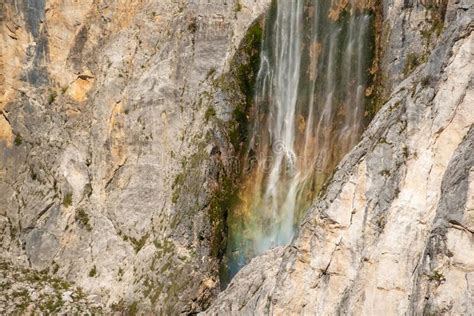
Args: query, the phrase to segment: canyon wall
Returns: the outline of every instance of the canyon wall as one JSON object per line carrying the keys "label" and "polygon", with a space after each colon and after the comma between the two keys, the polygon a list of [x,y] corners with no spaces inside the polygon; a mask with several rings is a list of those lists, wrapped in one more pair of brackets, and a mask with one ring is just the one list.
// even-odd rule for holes
{"label": "canyon wall", "polygon": [[[428,313],[467,314],[474,309],[473,182],[474,110],[473,81],[473,5],[467,0],[400,0],[364,1],[378,13],[375,22],[378,47],[375,66],[374,111],[380,109],[357,146],[343,159],[307,214],[296,237],[288,246],[276,248],[252,260],[220,295],[219,266],[226,240],[226,212],[237,183],[239,147],[245,140],[248,107],[262,32],[262,18],[271,0],[202,0],[126,1],[6,0],[1,5],[0,97],[0,283],[0,313],[40,310],[47,312],[117,311],[174,314],[206,311],[211,314],[345,314],[409,314]],[[348,0],[334,0],[334,4],[344,9]]]}

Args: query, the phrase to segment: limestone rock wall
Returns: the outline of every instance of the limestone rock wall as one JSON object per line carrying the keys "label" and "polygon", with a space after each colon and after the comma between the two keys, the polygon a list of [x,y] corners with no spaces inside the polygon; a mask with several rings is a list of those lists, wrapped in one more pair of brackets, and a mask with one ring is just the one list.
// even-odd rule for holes
{"label": "limestone rock wall", "polygon": [[[225,153],[234,150],[227,140],[226,129],[211,125],[206,114],[209,105],[215,98],[214,80],[228,70],[230,62],[248,27],[266,8],[268,0],[114,1],[8,0],[2,3],[0,74],[0,243],[2,255],[15,263],[75,282],[91,299],[117,310],[153,310],[157,312],[190,312],[202,310],[217,293],[219,286],[216,257],[212,255],[212,223],[207,207],[225,168]],[[233,102],[227,102],[227,107],[217,111],[217,115],[231,117]]]}
{"label": "limestone rock wall", "polygon": [[[199,312],[209,307],[219,292],[218,259],[225,232],[219,208],[230,185],[226,182],[233,171],[241,128],[233,112],[248,99],[234,74],[250,70],[245,65],[254,49],[245,46],[250,25],[266,10],[270,0],[203,0],[123,1],[5,0],[0,5],[0,243],[5,281],[19,270],[49,280],[67,280],[74,283],[74,290],[84,294],[77,306],[48,306],[50,312],[88,310],[87,306],[131,312],[141,311],[170,314]],[[380,9],[376,33],[380,45],[375,69],[378,103],[382,107],[359,143],[342,162],[308,214],[296,239],[287,247],[278,248],[256,258],[243,269],[207,311],[211,314],[317,313],[392,314],[469,314],[473,306],[473,166],[473,5],[467,0],[388,0],[368,2]],[[27,291],[41,287],[22,279]]]}

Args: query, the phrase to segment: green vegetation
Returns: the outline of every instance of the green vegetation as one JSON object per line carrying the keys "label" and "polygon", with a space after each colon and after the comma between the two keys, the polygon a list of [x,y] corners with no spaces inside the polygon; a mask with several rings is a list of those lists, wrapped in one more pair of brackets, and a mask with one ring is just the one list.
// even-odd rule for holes
{"label": "green vegetation", "polygon": [[188,25],[188,31],[193,34],[196,33],[197,29],[198,29],[198,25],[197,24],[196,19],[192,19],[194,20]]}
{"label": "green vegetation", "polygon": [[379,218],[376,218],[375,223],[376,226],[382,229],[385,227],[387,220],[386,216],[382,214],[377,217]]}
{"label": "green vegetation", "polygon": [[438,37],[440,35],[444,27],[444,22],[446,11],[447,4],[447,0],[443,0],[438,3],[431,3],[427,8],[430,13],[431,27],[431,29],[427,31],[431,33],[429,35],[434,34]]}
{"label": "green vegetation", "polygon": [[149,233],[147,233],[139,239],[138,240],[132,237],[129,237],[129,239],[133,245],[134,247],[135,252],[137,253],[142,249],[146,242],[149,236]]}
{"label": "green vegetation", "polygon": [[211,201],[209,211],[209,215],[212,228],[211,251],[211,255],[220,258],[224,255],[227,230],[226,223],[227,215],[239,202],[238,191],[238,187],[229,177],[225,177],[221,182],[220,190],[214,196]]}
{"label": "green vegetation", "polygon": [[179,198],[181,190],[182,185],[183,186],[185,179],[185,174],[183,173],[181,173],[177,175],[172,185],[173,192],[172,197],[172,201],[175,205],[176,204]]}
{"label": "green vegetation", "polygon": [[89,271],[88,275],[89,277],[93,277],[97,275],[97,270],[95,264],[92,269]]}
{"label": "green vegetation", "polygon": [[58,311],[60,311],[59,310],[63,304],[62,298],[58,295],[57,297],[53,298],[51,298],[45,303],[41,306],[41,309],[50,313],[54,313]]}
{"label": "green vegetation", "polygon": [[417,67],[422,63],[419,57],[414,53],[409,53],[407,56],[403,72],[404,75],[407,76],[413,72],[416,68]]}
{"label": "green vegetation", "polygon": [[125,304],[123,300],[124,299],[119,300],[121,301],[111,304],[111,310],[115,312],[118,312],[123,313],[125,309]]}
{"label": "green vegetation", "polygon": [[52,273],[55,274],[57,273],[59,269],[59,265],[55,262],[53,261],[52,269]]}
{"label": "green vegetation", "polygon": [[122,237],[122,239],[126,242],[130,242],[134,248],[135,252],[137,253],[142,249],[146,242],[149,236],[149,233],[146,234],[139,239],[125,235],[124,233],[119,231],[118,234],[118,235]]}
{"label": "green vegetation", "polygon": [[[380,70],[381,65],[382,45],[383,40],[382,36],[383,32],[383,24],[382,20],[383,11],[380,4],[375,4],[369,9],[363,12],[370,17],[368,30],[366,35],[366,54],[364,57],[364,66],[369,68],[366,74],[367,86],[365,90],[364,122],[364,126],[368,126],[375,115],[387,100],[387,94],[385,90],[385,86],[386,78]],[[342,14],[341,19],[350,19],[351,14],[349,8],[347,7]],[[348,20],[344,23],[348,26]]]}
{"label": "green vegetation", "polygon": [[434,282],[438,283],[438,285],[445,281],[446,281],[446,279],[444,275],[438,271],[434,271],[433,274],[432,274],[428,276],[428,280]]}
{"label": "green vegetation", "polygon": [[166,239],[162,241],[164,242],[162,243],[161,241],[157,240],[156,239],[153,243],[158,252],[162,252],[163,254],[172,252],[173,248],[174,250],[174,243]]}
{"label": "green vegetation", "polygon": [[388,142],[386,138],[382,136],[378,141],[379,144],[383,144],[392,145],[392,143]]}
{"label": "green vegetation", "polygon": [[85,227],[87,231],[91,231],[92,229],[92,228],[89,222],[89,217],[87,213],[81,208],[76,211],[75,220],[80,223],[83,227]]}
{"label": "green vegetation", "polygon": [[211,118],[215,117],[216,113],[215,109],[211,106],[206,110],[205,115],[205,119],[207,123]]}
{"label": "green vegetation", "polygon": [[[37,271],[12,265],[8,262],[0,261],[0,266],[1,274],[6,278],[2,285],[6,295],[5,299],[11,300],[11,307],[15,308],[13,315],[23,315],[27,309],[29,311],[25,314],[39,314],[54,315],[65,312],[64,307],[65,303],[62,296],[66,291],[70,291],[70,296],[75,303],[81,303],[77,306],[69,304],[68,311],[72,314],[82,313],[84,307],[88,310],[90,314],[100,313],[101,308],[84,306],[86,297],[81,288],[75,287],[66,281],[62,279],[54,277],[48,274],[48,270],[56,270],[57,263],[52,262],[53,268]],[[48,287],[50,290],[44,291],[42,290]],[[36,297],[31,296],[30,293],[34,293]],[[12,282],[8,281],[11,279],[15,280]]]}
{"label": "green vegetation", "polygon": [[239,64],[235,64],[230,68],[235,69],[235,75],[240,88],[246,97],[247,102],[251,104],[254,93],[255,82],[260,62],[260,52],[263,35],[263,31],[260,21],[255,21],[250,27],[247,32],[239,49],[243,56],[243,61]]}
{"label": "green vegetation", "polygon": [[48,98],[48,104],[51,105],[55,100],[57,96],[57,95],[56,91],[52,90],[51,90],[49,95]]}
{"label": "green vegetation", "polygon": [[35,181],[37,180],[38,176],[34,170],[32,169],[30,169],[30,172],[31,178],[34,182]]}
{"label": "green vegetation", "polygon": [[206,76],[206,79],[208,79],[212,77],[213,77],[213,76],[216,72],[216,68],[212,67],[208,72]]}
{"label": "green vegetation", "polygon": [[12,295],[14,298],[19,297],[29,298],[30,297],[28,291],[25,289],[23,289],[19,291],[14,291],[12,294]]}
{"label": "green vegetation", "polygon": [[134,316],[137,315],[138,311],[138,302],[136,301],[134,302],[128,306],[126,315]]}
{"label": "green vegetation", "polygon": [[[226,126],[229,139],[237,153],[242,152],[247,142],[249,118],[248,114],[250,109],[253,105],[256,79],[260,64],[260,55],[263,33],[263,20],[259,19],[249,27],[230,65],[231,72],[214,80],[214,84],[231,98],[235,107],[232,114],[233,118]],[[220,259],[224,256],[227,233],[227,215],[236,205],[239,201],[237,184],[240,174],[240,170],[229,174],[224,174],[218,179],[219,187],[212,196],[209,206],[209,218],[211,225],[211,255]],[[207,157],[201,151],[192,156],[188,164],[191,168]],[[205,114],[206,122],[216,115],[215,109],[209,104]],[[179,185],[181,176],[175,180],[175,190]],[[240,3],[236,2],[236,9],[241,10]]]}
{"label": "green vegetation", "polygon": [[433,78],[429,75],[428,75],[424,77],[423,78],[421,82],[421,84],[423,87],[427,87],[430,83],[432,79]]}
{"label": "green vegetation", "polygon": [[406,160],[409,156],[409,150],[407,146],[404,146],[403,149],[403,155]]}
{"label": "green vegetation", "polygon": [[72,205],[72,201],[73,201],[72,197],[72,193],[68,192],[69,193],[66,193],[63,199],[63,203],[62,201],[63,206],[67,207],[66,208]]}
{"label": "green vegetation", "polygon": [[234,12],[237,13],[241,11],[242,10],[242,6],[239,0],[236,0],[234,8]]}
{"label": "green vegetation", "polygon": [[[431,51],[431,45],[433,36],[438,37],[440,36],[443,30],[447,4],[447,0],[444,0],[436,2],[430,1],[426,6],[427,11],[430,16],[426,18],[430,24],[424,29],[420,30],[421,36],[426,42],[425,52],[418,56],[414,53],[408,54],[403,72],[405,76],[409,75],[416,67],[427,61]],[[429,78],[424,78],[422,82],[422,86],[427,86],[430,82]]]}
{"label": "green vegetation", "polygon": [[135,301],[128,305],[127,306],[123,299],[122,298],[119,302],[115,303],[114,302],[111,306],[112,311],[117,312],[121,315],[134,316],[140,314],[138,310],[138,301]]}
{"label": "green vegetation", "polygon": [[247,114],[253,103],[253,99],[255,91],[255,84],[260,62],[260,53],[263,34],[263,30],[261,25],[262,21],[256,21],[251,25],[246,34],[239,49],[239,56],[233,59],[233,64],[231,65],[232,75],[235,79],[240,90],[245,97],[245,103],[237,103],[233,113],[234,123],[230,128],[229,136],[231,142],[238,151],[246,140],[249,120]]}
{"label": "green vegetation", "polygon": [[391,175],[390,170],[383,170],[380,172],[380,176],[381,175],[385,177],[389,177]]}
{"label": "green vegetation", "polygon": [[19,146],[23,143],[23,139],[22,139],[21,135],[16,135],[14,140],[14,144],[17,146]]}
{"label": "green vegetation", "polygon": [[438,19],[440,18],[435,18],[432,22],[432,31],[436,36],[440,36],[442,31],[444,27],[444,20]]}

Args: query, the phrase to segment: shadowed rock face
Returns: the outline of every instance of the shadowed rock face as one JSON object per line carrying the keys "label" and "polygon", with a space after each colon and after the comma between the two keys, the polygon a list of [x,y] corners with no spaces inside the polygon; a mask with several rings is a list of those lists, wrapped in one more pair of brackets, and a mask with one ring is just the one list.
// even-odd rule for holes
{"label": "shadowed rock face", "polygon": [[14,2],[16,9],[16,14],[21,15],[25,24],[26,31],[34,40],[34,44],[27,47],[25,51],[26,55],[25,64],[29,65],[25,70],[23,79],[32,85],[35,86],[43,85],[48,83],[48,77],[47,70],[45,66],[48,53],[48,48],[47,29],[42,27],[45,17],[45,0],[36,1],[28,0],[24,0],[22,1]]}

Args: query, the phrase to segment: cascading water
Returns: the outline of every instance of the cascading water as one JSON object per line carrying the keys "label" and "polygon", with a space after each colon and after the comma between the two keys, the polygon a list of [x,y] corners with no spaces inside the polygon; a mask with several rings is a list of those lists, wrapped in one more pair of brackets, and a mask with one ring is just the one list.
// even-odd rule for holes
{"label": "cascading water", "polygon": [[262,44],[261,62],[256,84],[255,104],[250,114],[251,126],[249,132],[250,136],[245,159],[246,181],[239,194],[240,201],[229,215],[228,224],[229,231],[226,256],[224,262],[228,280],[251,258],[272,247],[288,243],[294,235],[299,221],[325,180],[345,153],[357,143],[364,126],[364,114],[368,99],[366,93],[370,76],[369,72],[374,48],[374,39],[371,33],[372,14],[359,1],[352,3],[342,0],[282,0],[274,1],[267,17],[264,40]]}

